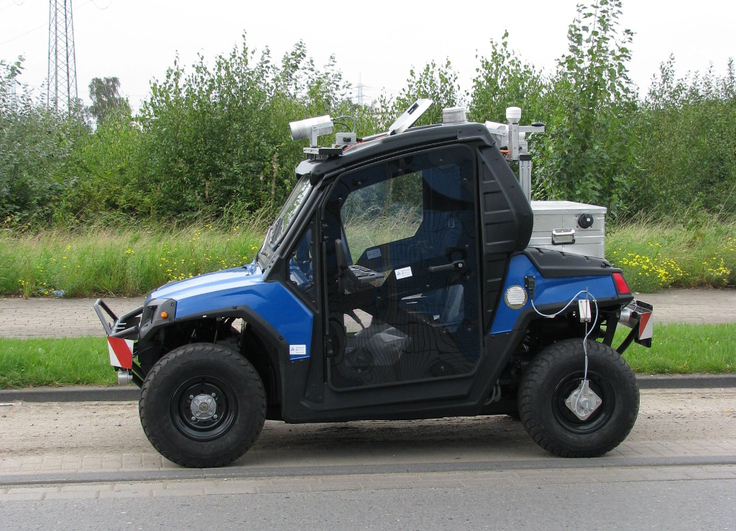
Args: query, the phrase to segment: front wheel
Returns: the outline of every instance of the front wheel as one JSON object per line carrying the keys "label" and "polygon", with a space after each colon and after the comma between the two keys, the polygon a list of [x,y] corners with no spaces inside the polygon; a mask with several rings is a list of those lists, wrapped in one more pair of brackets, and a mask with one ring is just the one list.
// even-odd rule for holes
{"label": "front wheel", "polygon": [[265,421],[266,401],[264,389],[259,375],[248,361],[230,349],[211,344],[199,343],[177,348],[160,360],[151,370],[143,383],[139,411],[142,427],[151,444],[167,459],[187,467],[219,467],[238,459],[252,446],[260,433]]}
{"label": "front wheel", "polygon": [[566,457],[595,457],[605,454],[620,444],[630,432],[637,418],[639,406],[639,391],[633,371],[618,353],[609,346],[590,341],[587,344],[589,366],[587,374],[587,381],[584,386],[585,357],[582,339],[571,339],[559,342],[544,349],[533,359],[522,378],[518,396],[520,417],[526,430],[538,445],[555,455]]}

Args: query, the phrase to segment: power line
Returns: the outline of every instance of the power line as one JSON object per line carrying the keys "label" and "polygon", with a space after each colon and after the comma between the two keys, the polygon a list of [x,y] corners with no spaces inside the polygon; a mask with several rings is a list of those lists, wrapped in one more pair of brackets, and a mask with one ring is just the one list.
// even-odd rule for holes
{"label": "power line", "polygon": [[90,0],[95,6],[98,10],[102,11],[106,10],[110,7],[114,0],[109,0],[106,6],[104,7],[102,7],[98,6],[96,1],[94,0]]}
{"label": "power line", "polygon": [[25,33],[22,34],[5,41],[1,42],[0,41],[0,46],[11,42],[21,38],[42,28],[47,27],[45,26],[47,25],[43,24],[30,30]]}
{"label": "power line", "polygon": [[19,1],[21,2],[14,1],[16,0],[11,0],[10,3],[2,7],[0,7],[0,11],[2,11],[11,7],[20,7],[26,1],[24,0]]}
{"label": "power line", "polygon": [[[0,46],[12,42],[28,35],[43,28],[47,27],[45,23],[22,34],[18,35],[0,43]],[[90,3],[94,4],[94,0],[89,0],[81,5],[76,9],[78,11],[82,8],[90,4]],[[99,7],[95,4],[99,11],[103,11],[110,7],[113,0],[111,0],[106,7],[102,8]],[[0,8],[0,12],[1,11],[6,8]],[[5,7],[12,7],[12,3],[11,5]],[[22,5],[21,3],[17,5]]]}

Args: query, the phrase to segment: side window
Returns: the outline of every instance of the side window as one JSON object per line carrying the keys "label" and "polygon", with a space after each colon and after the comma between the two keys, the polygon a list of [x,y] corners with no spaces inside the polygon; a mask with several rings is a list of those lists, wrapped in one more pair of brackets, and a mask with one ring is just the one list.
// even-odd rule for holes
{"label": "side window", "polygon": [[289,261],[289,280],[298,289],[307,294],[311,300],[314,300],[314,278],[312,244],[312,230],[310,227],[301,238]]}
{"label": "side window", "polygon": [[342,207],[340,212],[344,227],[349,253],[357,263],[368,249],[374,249],[367,253],[367,258],[372,259],[379,252],[376,248],[387,243],[412,237],[417,233],[423,219],[422,198],[422,172],[413,172],[391,179],[378,182],[356,190],[349,194]]}

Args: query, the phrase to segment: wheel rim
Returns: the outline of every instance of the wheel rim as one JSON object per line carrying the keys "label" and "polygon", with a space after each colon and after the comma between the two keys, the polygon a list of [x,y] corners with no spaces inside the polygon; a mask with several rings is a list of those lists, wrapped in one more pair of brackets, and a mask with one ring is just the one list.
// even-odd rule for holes
{"label": "wheel rim", "polygon": [[171,417],[174,424],[181,433],[191,439],[201,441],[210,441],[222,437],[233,425],[237,415],[237,403],[235,394],[231,386],[219,378],[207,376],[200,376],[187,380],[178,387],[171,400]]}
{"label": "wheel rim", "polygon": [[615,397],[612,385],[602,376],[594,372],[588,371],[588,379],[590,387],[602,400],[602,404],[585,421],[579,418],[566,406],[565,401],[571,393],[579,387],[583,379],[583,370],[568,375],[559,382],[553,394],[552,407],[555,418],[559,424],[572,433],[580,435],[594,432],[602,428],[611,418],[615,409]]}

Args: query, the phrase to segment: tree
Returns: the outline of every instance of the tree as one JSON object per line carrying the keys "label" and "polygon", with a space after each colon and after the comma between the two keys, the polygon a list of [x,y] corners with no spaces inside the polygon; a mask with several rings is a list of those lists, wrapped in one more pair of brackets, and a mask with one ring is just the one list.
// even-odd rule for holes
{"label": "tree", "polygon": [[93,103],[88,109],[94,118],[98,126],[102,125],[107,117],[112,113],[119,114],[130,117],[131,111],[129,103],[127,99],[119,95],[120,82],[117,77],[106,77],[101,79],[96,77],[91,80],[89,87],[89,95]]}
{"label": "tree", "polygon": [[244,34],[242,44],[233,48],[230,54],[217,56],[211,65],[202,58],[188,71],[177,63],[168,70],[164,79],[151,83],[151,97],[142,104],[139,118],[142,134],[142,165],[138,187],[150,191],[141,209],[141,214],[165,217],[219,216],[250,212],[280,204],[296,182],[294,168],[303,157],[302,144],[289,140],[289,122],[326,113],[336,117],[348,111],[347,86],[332,57],[324,69],[319,69],[308,55],[304,43],[300,42],[277,63],[272,60],[269,50],[265,49],[259,56],[248,47]]}
{"label": "tree", "polygon": [[548,79],[531,64],[523,62],[508,46],[508,31],[503,34],[501,43],[491,40],[491,57],[479,57],[480,65],[476,70],[476,76],[473,81],[472,98],[470,105],[470,117],[474,120],[481,122],[489,120],[505,123],[505,109],[510,106],[522,107],[524,123],[547,120],[549,115],[549,100],[550,84]]}
{"label": "tree", "polygon": [[725,77],[716,76],[711,68],[703,73],[696,73],[680,78],[676,75],[674,57],[661,64],[659,76],[655,77],[641,108],[636,126],[637,136],[644,139],[638,152],[642,173],[634,184],[629,202],[639,211],[648,213],[659,212],[680,218],[696,218],[707,212],[732,218],[736,212],[736,76],[733,60],[728,62]]}
{"label": "tree", "polygon": [[64,187],[56,180],[56,175],[66,162],[69,154],[78,140],[86,135],[87,131],[78,114],[67,115],[48,108],[26,85],[18,81],[23,69],[23,58],[16,62],[9,65],[0,60],[0,223],[7,226],[23,226],[28,223],[36,223],[50,221],[57,211],[57,200]]}
{"label": "tree", "polygon": [[557,73],[554,79],[553,97],[556,107],[553,111],[545,141],[546,149],[541,161],[537,191],[549,197],[584,201],[607,206],[614,217],[625,209],[625,197],[633,175],[638,171],[636,163],[637,139],[631,126],[637,110],[636,92],[628,75],[627,64],[632,56],[628,47],[634,35],[629,29],[619,33],[618,20],[621,14],[621,0],[595,0],[591,6],[578,6],[578,15],[568,29],[568,53],[559,60]]}

